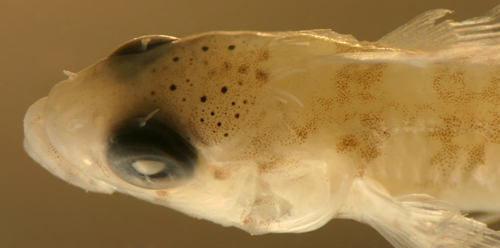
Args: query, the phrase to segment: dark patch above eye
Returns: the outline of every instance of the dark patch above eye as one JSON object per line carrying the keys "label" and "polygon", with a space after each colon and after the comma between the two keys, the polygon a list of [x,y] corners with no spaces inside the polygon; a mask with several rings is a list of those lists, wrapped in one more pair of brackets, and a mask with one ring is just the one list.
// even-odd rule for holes
{"label": "dark patch above eye", "polygon": [[208,51],[209,47],[208,49],[208,46],[203,46],[202,49],[204,51]]}
{"label": "dark patch above eye", "polygon": [[[108,58],[126,55],[143,53],[151,50],[159,46],[170,43],[179,39],[171,36],[159,35],[147,35],[149,36],[144,36],[133,39],[125,43],[118,48],[108,56]],[[143,39],[150,39],[146,46],[143,45]]]}

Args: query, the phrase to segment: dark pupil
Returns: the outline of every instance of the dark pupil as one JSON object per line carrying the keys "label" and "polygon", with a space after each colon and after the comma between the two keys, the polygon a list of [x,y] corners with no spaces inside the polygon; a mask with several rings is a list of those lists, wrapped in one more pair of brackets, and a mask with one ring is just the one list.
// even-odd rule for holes
{"label": "dark pupil", "polygon": [[109,163],[112,170],[123,179],[137,186],[154,189],[172,187],[174,184],[182,179],[189,178],[193,174],[197,158],[196,149],[177,133],[169,127],[161,122],[154,119],[149,119],[143,127],[139,119],[134,119],[116,129],[109,140],[109,146],[107,154]]}

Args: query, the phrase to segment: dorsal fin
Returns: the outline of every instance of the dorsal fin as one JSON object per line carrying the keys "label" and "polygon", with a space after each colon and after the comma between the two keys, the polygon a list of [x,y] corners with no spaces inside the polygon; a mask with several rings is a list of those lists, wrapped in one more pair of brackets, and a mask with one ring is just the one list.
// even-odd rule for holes
{"label": "dorsal fin", "polygon": [[456,22],[452,20],[446,20],[436,25],[437,20],[452,12],[453,11],[442,9],[428,11],[418,16],[409,22],[391,32],[375,43],[380,46],[396,48],[403,50],[417,51],[426,52],[438,50],[448,47],[461,46],[494,45],[500,44],[500,5],[487,12],[484,16],[474,18],[460,22]]}

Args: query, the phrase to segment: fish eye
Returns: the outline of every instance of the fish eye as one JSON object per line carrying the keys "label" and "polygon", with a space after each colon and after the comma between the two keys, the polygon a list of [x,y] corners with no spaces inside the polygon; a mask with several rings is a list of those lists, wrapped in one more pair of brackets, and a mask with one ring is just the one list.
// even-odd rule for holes
{"label": "fish eye", "polygon": [[137,118],[119,126],[113,131],[108,141],[107,157],[108,163],[113,172],[122,179],[136,186],[149,189],[162,189],[175,187],[189,179],[193,176],[197,159],[197,154],[196,149],[179,134],[165,124],[155,119],[144,120]]}

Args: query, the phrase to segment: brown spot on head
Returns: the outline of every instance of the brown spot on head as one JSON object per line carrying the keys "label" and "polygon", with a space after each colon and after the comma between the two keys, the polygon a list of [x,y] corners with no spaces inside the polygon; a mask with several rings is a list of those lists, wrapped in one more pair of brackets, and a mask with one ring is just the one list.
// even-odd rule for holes
{"label": "brown spot on head", "polygon": [[266,50],[261,51],[259,54],[259,60],[263,61],[267,61],[268,60],[270,56],[269,54],[269,50],[266,49]]}
{"label": "brown spot on head", "polygon": [[248,215],[243,221],[242,223],[246,226],[251,227],[257,224],[257,222],[250,216],[252,215]]}
{"label": "brown spot on head", "polygon": [[231,173],[226,169],[218,168],[216,168],[214,172],[214,178],[217,180],[224,180],[230,177]]}
{"label": "brown spot on head", "polygon": [[160,190],[158,190],[155,192],[157,196],[162,197],[166,197],[168,195],[166,191]]}
{"label": "brown spot on head", "polygon": [[248,74],[248,72],[249,66],[247,65],[241,65],[238,69],[238,73],[244,74]]}
{"label": "brown spot on head", "polygon": [[256,79],[260,81],[265,81],[263,82],[267,81],[269,74],[269,73],[263,71],[258,69],[257,71],[256,69]]}

